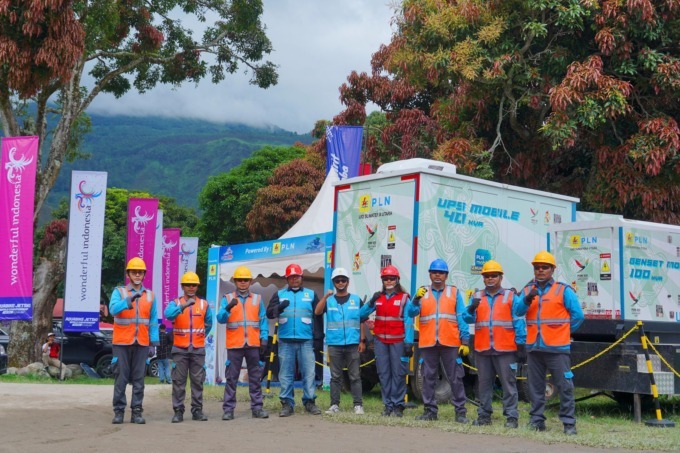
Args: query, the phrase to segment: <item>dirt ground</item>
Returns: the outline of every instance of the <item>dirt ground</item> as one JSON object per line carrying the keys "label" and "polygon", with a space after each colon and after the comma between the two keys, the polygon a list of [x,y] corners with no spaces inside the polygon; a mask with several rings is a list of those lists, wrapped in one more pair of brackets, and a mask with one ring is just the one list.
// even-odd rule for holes
{"label": "dirt ground", "polygon": [[[74,385],[0,384],[0,452],[79,452],[83,451],[129,453],[143,451],[148,452],[171,452],[196,451],[201,453],[233,451],[282,452],[294,451],[343,452],[441,452],[445,451],[482,452],[534,452],[542,450],[553,452],[610,452],[626,450],[602,450],[566,444],[547,445],[525,439],[471,434],[450,433],[424,428],[382,427],[334,423],[323,417],[298,414],[283,420],[275,415],[266,420],[252,420],[247,405],[242,404],[237,409],[235,421],[221,422],[221,405],[213,401],[204,408],[209,418],[208,422],[194,422],[189,419],[180,425],[169,423],[172,414],[166,387],[147,384],[144,401],[146,425],[133,425],[129,423],[129,409],[123,425],[112,425],[112,388],[108,386]],[[163,397],[159,394],[162,388],[166,390]]]}

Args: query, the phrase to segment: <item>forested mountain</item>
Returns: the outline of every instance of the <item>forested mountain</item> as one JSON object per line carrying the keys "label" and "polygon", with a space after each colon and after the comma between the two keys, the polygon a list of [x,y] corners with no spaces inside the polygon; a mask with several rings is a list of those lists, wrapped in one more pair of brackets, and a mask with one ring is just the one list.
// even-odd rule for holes
{"label": "forested mountain", "polygon": [[173,119],[157,117],[136,117],[91,115],[92,131],[86,135],[81,152],[90,154],[89,159],[80,159],[71,164],[65,164],[48,200],[48,209],[42,211],[41,221],[48,220],[51,211],[61,199],[68,196],[71,170],[95,170],[108,172],[108,186],[136,190],[165,195],[175,198],[179,204],[194,207],[198,206],[198,195],[210,176],[225,172],[237,165],[254,151],[266,145],[291,145],[296,142],[311,143],[312,137],[307,134],[301,135],[276,128],[265,129],[233,124],[217,124],[199,120]]}

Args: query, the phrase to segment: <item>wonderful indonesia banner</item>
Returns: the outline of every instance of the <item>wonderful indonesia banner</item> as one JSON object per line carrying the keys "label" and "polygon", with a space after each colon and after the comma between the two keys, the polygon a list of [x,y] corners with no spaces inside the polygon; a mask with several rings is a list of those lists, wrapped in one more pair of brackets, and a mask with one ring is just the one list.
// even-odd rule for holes
{"label": "wonderful indonesia banner", "polygon": [[154,248],[153,284],[152,291],[157,299],[158,309],[158,321],[161,322],[163,318],[162,310],[160,310],[162,289],[162,278],[163,268],[162,257],[163,253],[161,243],[162,245],[164,214],[163,210],[158,210],[156,229],[156,237],[155,242],[158,246]]}
{"label": "wonderful indonesia banner", "polygon": [[107,180],[107,172],[79,171],[72,171],[70,201],[64,307],[64,331],[91,332],[99,330],[99,321],[101,285],[101,273]]}
{"label": "wonderful indonesia banner", "polygon": [[[162,252],[162,287],[161,302],[157,305],[162,308],[163,313],[168,303],[178,297],[178,293],[177,284],[179,271],[180,229],[174,228],[163,229]],[[163,322],[169,327],[171,323],[165,319],[163,314]]]}
{"label": "wonderful indonesia banner", "polygon": [[363,132],[363,127],[359,126],[327,126],[326,131],[327,159],[327,163],[326,176],[330,173],[331,169],[335,170],[341,180],[358,176],[359,171]]}
{"label": "wonderful indonesia banner", "polygon": [[32,293],[33,223],[36,173],[39,139],[35,136],[2,138],[1,146],[0,179],[0,274],[2,278],[0,286],[0,320],[32,320]]}
{"label": "wonderful indonesia banner", "polygon": [[180,237],[179,258],[178,287],[178,294],[182,294],[181,281],[182,276],[187,272],[196,272],[198,243],[199,239],[198,237]]}
{"label": "wonderful indonesia banner", "polygon": [[[145,263],[147,270],[143,282],[143,286],[148,289],[153,289],[154,261],[156,238],[156,226],[158,214],[158,200],[149,198],[130,198],[128,206],[127,241],[126,262],[135,257],[141,258]],[[130,282],[126,274],[126,283]]]}

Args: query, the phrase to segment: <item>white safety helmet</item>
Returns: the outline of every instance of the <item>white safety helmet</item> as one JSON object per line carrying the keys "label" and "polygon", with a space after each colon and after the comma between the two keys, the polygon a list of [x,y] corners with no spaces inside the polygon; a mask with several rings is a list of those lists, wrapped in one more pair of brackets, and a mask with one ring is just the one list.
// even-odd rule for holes
{"label": "white safety helmet", "polygon": [[338,277],[345,277],[349,279],[349,275],[346,269],[342,268],[335,268],[332,273],[331,280],[333,280]]}

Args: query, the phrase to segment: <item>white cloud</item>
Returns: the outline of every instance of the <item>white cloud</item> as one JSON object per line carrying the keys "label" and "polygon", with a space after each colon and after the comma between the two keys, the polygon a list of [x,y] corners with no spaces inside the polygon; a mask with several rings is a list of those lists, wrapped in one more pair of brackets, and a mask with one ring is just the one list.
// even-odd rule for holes
{"label": "white cloud", "polygon": [[218,122],[239,122],[254,125],[273,125],[300,133],[310,131],[317,119],[331,119],[342,110],[338,89],[352,70],[370,71],[370,56],[390,40],[392,31],[390,26],[393,10],[386,0],[264,0],[263,22],[267,27],[267,34],[273,44],[274,52],[266,58],[279,65],[279,84],[264,91],[248,84],[249,76],[240,73],[229,76],[218,86],[205,79],[197,86],[189,83],[175,90],[166,86],[159,86],[142,95],[132,92],[119,99],[101,93],[88,110],[98,114],[154,115],[198,118]]}

